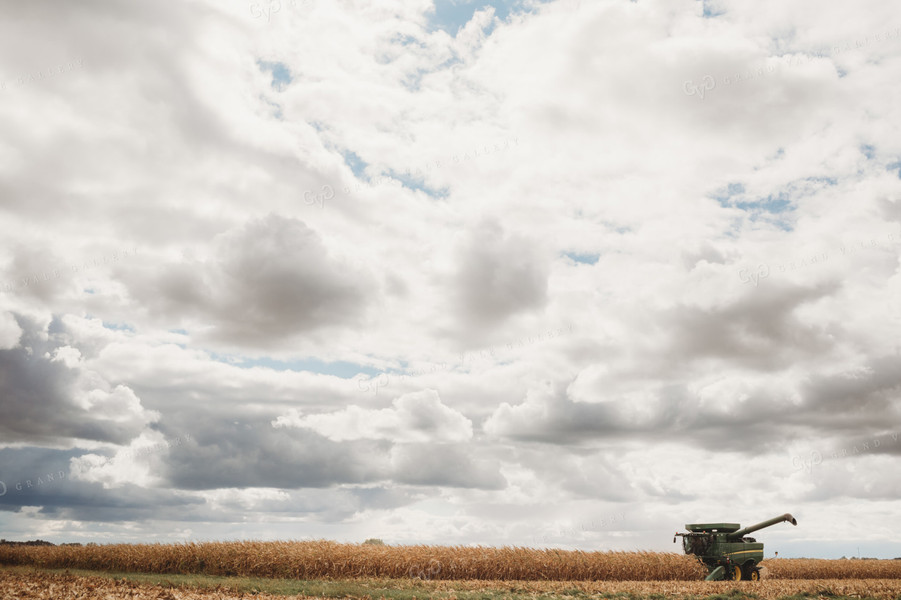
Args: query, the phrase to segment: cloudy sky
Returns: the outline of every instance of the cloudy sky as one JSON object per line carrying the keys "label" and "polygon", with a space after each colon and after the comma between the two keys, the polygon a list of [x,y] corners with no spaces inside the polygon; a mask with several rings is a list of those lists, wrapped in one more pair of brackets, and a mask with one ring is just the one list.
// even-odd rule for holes
{"label": "cloudy sky", "polygon": [[897,476],[901,449],[901,12],[894,2],[627,0],[187,0],[178,2],[8,2],[0,35],[0,537],[85,542],[327,538],[336,540],[677,551],[671,535],[689,522],[732,521],[748,524],[791,511],[800,525],[778,525],[757,537],[784,556],[901,556],[901,479]]}

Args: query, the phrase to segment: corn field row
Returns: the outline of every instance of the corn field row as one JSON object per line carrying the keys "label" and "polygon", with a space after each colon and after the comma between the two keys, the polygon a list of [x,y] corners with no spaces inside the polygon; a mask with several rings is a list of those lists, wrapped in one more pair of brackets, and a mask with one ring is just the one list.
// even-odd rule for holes
{"label": "corn field row", "polygon": [[[670,553],[646,552],[591,552],[511,547],[413,546],[389,546],[346,544],[327,541],[281,542],[235,541],[198,543],[76,546],[0,546],[0,564],[126,572],[198,574],[255,577],[309,579],[379,577],[433,580],[541,580],[564,581],[689,581],[702,579],[708,571],[693,557]],[[767,579],[901,579],[901,560],[869,560],[767,559],[761,564]]]}
{"label": "corn field row", "polygon": [[772,579],[901,579],[901,560],[877,560],[823,559],[767,559],[760,563],[766,570],[768,577]]}
{"label": "corn field row", "polygon": [[595,552],[567,551],[547,549],[441,546],[384,546],[336,543],[327,541],[293,542],[234,541],[226,542],[127,545],[121,544],[75,547],[70,546],[0,547],[0,564],[129,572],[172,573],[307,579],[376,577],[433,579],[554,580],[676,580],[697,579],[707,572],[692,558],[671,553]]}

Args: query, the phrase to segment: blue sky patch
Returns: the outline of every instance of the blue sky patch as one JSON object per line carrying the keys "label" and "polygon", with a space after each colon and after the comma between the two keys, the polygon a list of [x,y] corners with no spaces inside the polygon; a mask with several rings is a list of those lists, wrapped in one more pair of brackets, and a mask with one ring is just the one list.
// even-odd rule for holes
{"label": "blue sky patch", "polygon": [[757,210],[776,214],[784,212],[792,207],[787,192],[781,191],[776,196],[770,195],[764,199],[753,202],[736,202],[734,206],[742,210],[749,211],[753,211]]}
{"label": "blue sky patch", "polygon": [[433,189],[426,186],[423,179],[389,170],[387,174],[388,176],[401,182],[402,185],[408,189],[420,191],[433,198],[446,198],[450,192],[445,188],[438,190]]}
{"label": "blue sky patch", "polygon": [[791,216],[799,199],[817,194],[825,188],[838,185],[838,178],[827,176],[812,176],[794,181],[786,185],[777,193],[762,197],[744,197],[746,191],[743,185],[739,183],[730,183],[725,190],[719,190],[711,196],[724,208],[736,208],[748,213],[750,221],[766,221],[786,231],[793,231]]}
{"label": "blue sky patch", "polygon": [[577,263],[592,265],[597,263],[598,259],[599,261],[600,254],[594,253],[585,253],[569,252],[565,252],[564,255],[572,260]]}
{"label": "blue sky patch", "polygon": [[793,224],[785,213],[793,212],[793,208],[789,192],[783,190],[775,195],[769,195],[765,198],[754,201],[746,201],[736,202],[734,206],[749,213],[751,222],[761,221],[769,223],[784,231],[793,231]]}
{"label": "blue sky patch", "polygon": [[269,357],[257,358],[218,354],[213,352],[209,352],[211,359],[241,368],[262,367],[277,371],[309,372],[336,376],[341,378],[350,379],[361,373],[371,376],[379,375],[382,371],[370,367],[343,361],[328,362],[313,358],[285,361],[277,360]]}
{"label": "blue sky patch", "polygon": [[[736,208],[746,212],[750,221],[754,222],[761,221],[770,223],[785,231],[793,231],[793,226],[786,213],[793,211],[793,207],[791,197],[794,186],[763,198],[748,199],[744,198],[746,190],[743,184],[737,182],[728,184],[725,189],[721,189],[710,196],[724,208]],[[818,178],[807,178],[815,181]]]}
{"label": "blue sky patch", "polygon": [[272,76],[271,86],[278,91],[283,91],[293,80],[289,69],[284,63],[258,60],[257,63],[262,72],[270,72]]}
{"label": "blue sky patch", "polygon": [[358,179],[366,180],[365,171],[369,164],[364,161],[355,153],[349,150],[345,150],[340,152],[346,163],[353,173]]}
{"label": "blue sky patch", "polygon": [[710,0],[701,0],[703,8],[702,9],[702,13],[703,17],[708,18],[712,18],[724,14],[726,10],[722,10],[713,4],[715,3]]}
{"label": "blue sky patch", "polygon": [[734,182],[728,184],[725,189],[717,190],[712,196],[719,204],[725,208],[728,208],[732,206],[731,200],[733,197],[741,195],[745,193],[745,189],[742,183]]}
{"label": "blue sky patch", "polygon": [[898,174],[899,179],[901,179],[901,161],[899,161],[887,165],[887,170],[892,171],[892,170],[896,170],[898,171],[897,176]]}
{"label": "blue sky patch", "polygon": [[838,181],[836,177],[820,176],[810,177],[804,179],[804,181],[816,184],[824,183],[828,186],[833,186],[837,185]]}
{"label": "blue sky patch", "polygon": [[[442,30],[455,37],[459,30],[465,26],[472,18],[475,12],[490,6],[494,8],[495,17],[504,22],[511,13],[525,13],[530,11],[524,4],[524,0],[435,0],[434,12],[430,13],[427,27],[429,32]],[[493,25],[486,30],[489,34],[493,29]]]}

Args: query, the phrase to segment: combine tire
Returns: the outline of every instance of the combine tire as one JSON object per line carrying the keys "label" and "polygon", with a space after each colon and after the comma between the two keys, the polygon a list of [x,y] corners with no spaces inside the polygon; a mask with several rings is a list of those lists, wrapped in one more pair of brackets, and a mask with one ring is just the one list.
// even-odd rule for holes
{"label": "combine tire", "polygon": [[759,573],[759,569],[752,563],[748,563],[741,568],[742,576],[742,580],[749,580],[756,581],[760,579]]}
{"label": "combine tire", "polygon": [[733,565],[732,570],[732,579],[736,581],[744,579],[741,565]]}

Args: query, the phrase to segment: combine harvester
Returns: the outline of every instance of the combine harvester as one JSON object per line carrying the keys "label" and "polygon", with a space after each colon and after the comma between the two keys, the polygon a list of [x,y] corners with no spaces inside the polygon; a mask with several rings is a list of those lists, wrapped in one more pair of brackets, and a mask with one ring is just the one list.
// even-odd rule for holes
{"label": "combine harvester", "polygon": [[709,573],[705,580],[709,581],[726,579],[741,580],[760,580],[760,570],[757,564],[763,560],[763,544],[750,537],[743,537],[748,534],[772,525],[786,521],[797,526],[797,520],[790,514],[785,514],[739,530],[740,525],[735,523],[720,523],[688,524],[684,526],[690,533],[678,533],[674,535],[683,537],[683,545],[685,553],[695,555],[708,568]]}

